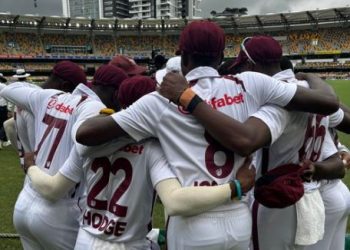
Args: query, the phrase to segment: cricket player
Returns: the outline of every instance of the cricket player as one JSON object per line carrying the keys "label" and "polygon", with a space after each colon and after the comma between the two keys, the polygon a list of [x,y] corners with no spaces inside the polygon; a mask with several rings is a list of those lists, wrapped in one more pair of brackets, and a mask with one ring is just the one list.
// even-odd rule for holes
{"label": "cricket player", "polygon": [[[55,175],[68,157],[74,144],[71,135],[72,128],[75,122],[97,114],[105,105],[99,101],[95,101],[86,95],[73,95],[63,91],[72,92],[78,84],[86,82],[85,74],[78,65],[67,61],[59,62],[53,69],[53,72],[48,81],[43,85],[43,89],[34,89],[20,83],[15,83],[8,86],[1,91],[1,95],[12,101],[20,108],[29,112],[34,115],[35,140],[35,161],[47,175]],[[80,191],[74,187],[63,197],[58,201],[52,202],[45,199],[33,189],[32,184],[28,181],[21,192],[16,203],[14,215],[14,223],[17,231],[20,235],[24,249],[70,249],[74,247],[79,227],[78,218],[81,212],[77,205]],[[124,72],[116,68],[117,73],[122,73],[126,76]]]}
{"label": "cricket player", "polygon": [[[298,112],[293,112],[287,113],[286,111],[269,106],[265,106],[252,115],[257,118],[267,113],[269,109],[274,109],[276,116],[280,115],[279,119],[284,121],[284,125],[283,132],[277,140],[271,145],[267,149],[263,149],[263,157],[260,169],[260,175],[276,167],[292,163],[297,164],[306,160],[314,162],[311,169],[307,170],[310,179],[314,180],[329,179],[335,179],[343,177],[345,172],[329,133],[328,132],[329,121],[328,117]],[[253,214],[254,222],[253,237],[254,249],[264,249],[268,250],[279,249],[303,249],[303,246],[297,244],[310,245],[323,238],[323,233],[311,235],[307,241],[299,241],[296,235],[298,224],[303,222],[297,220],[297,214],[298,206],[291,206],[281,209],[273,209],[265,207],[255,201],[253,205]],[[282,48],[276,40],[268,36],[255,36],[243,40],[241,47],[241,51],[237,59],[231,67],[238,68],[242,71],[254,71],[270,75],[276,79],[286,82],[293,83],[301,86],[308,87],[308,83],[304,81],[298,81],[290,69],[282,71],[280,67],[280,63],[282,58]],[[317,198],[322,203],[317,182],[306,183],[304,188],[307,196],[311,195]],[[334,122],[338,124],[342,121],[344,113],[341,109],[333,115]],[[266,124],[272,129],[277,125],[275,123]],[[320,223],[323,228],[323,220]],[[270,222],[275,220],[275,224]],[[315,206],[309,209],[315,209]]]}
{"label": "cricket player", "polygon": [[[235,177],[239,168],[246,159],[240,155],[248,155],[256,150],[250,144],[245,131],[251,129],[242,123],[262,105],[269,103],[292,107],[301,109],[302,96],[306,95],[309,102],[308,108],[314,111],[322,106],[322,112],[335,112],[338,108],[336,98],[332,97],[324,99],[309,90],[305,90],[290,84],[282,84],[266,76],[255,73],[245,73],[240,79],[233,77],[226,78],[220,76],[216,70],[222,59],[225,46],[225,39],[223,30],[214,23],[207,21],[194,21],[185,27],[180,37],[179,46],[181,53],[182,72],[186,79],[176,73],[168,73],[165,77],[161,86],[167,81],[177,88],[171,93],[177,93],[169,98],[166,90],[160,90],[168,99],[161,96],[157,93],[152,93],[142,98],[127,109],[109,117],[87,119],[77,130],[77,142],[88,145],[96,145],[120,136],[128,134],[137,141],[147,138],[154,137],[158,138],[166,156],[182,186],[197,186],[222,184]],[[176,216],[170,216],[167,236],[168,248],[177,250],[188,249],[248,249],[252,229],[250,210],[245,202],[230,204],[226,204],[199,215],[190,217]],[[223,145],[236,152],[233,153],[217,143],[215,139],[229,130],[234,134]],[[264,125],[263,129],[267,130],[273,141],[279,131],[271,131]],[[238,129],[233,129],[225,126],[225,122],[237,124]],[[259,136],[261,130],[254,129],[255,136],[254,140],[260,140]],[[264,123],[256,119],[257,124]],[[213,112],[216,108],[221,112]],[[233,117],[239,121],[232,120]],[[169,103],[169,99],[174,103]]]}
{"label": "cricket player", "polygon": [[[155,195],[154,188],[159,195],[169,215],[194,215],[219,205],[232,202],[232,198],[237,196],[234,184],[228,183],[220,186],[206,187],[189,187],[181,188],[180,184],[171,170],[167,162],[164,154],[158,142],[154,139],[143,142],[130,144],[118,150],[118,144],[114,144],[115,152],[111,154],[96,158],[91,155],[81,160],[77,152],[73,153],[55,176],[48,176],[36,166],[29,167],[28,174],[36,190],[49,199],[58,199],[79,182],[86,184],[85,192],[86,202],[80,229],[75,249],[119,249],[155,249],[153,243],[145,238],[151,227],[151,217]],[[124,80],[117,94],[122,107],[127,107],[143,95],[155,90],[155,82],[147,77],[137,76]],[[254,182],[254,169],[250,169],[249,161],[237,172],[237,177],[240,181],[244,191],[250,190]],[[100,153],[95,151],[94,153],[103,155],[106,150],[104,147]]]}

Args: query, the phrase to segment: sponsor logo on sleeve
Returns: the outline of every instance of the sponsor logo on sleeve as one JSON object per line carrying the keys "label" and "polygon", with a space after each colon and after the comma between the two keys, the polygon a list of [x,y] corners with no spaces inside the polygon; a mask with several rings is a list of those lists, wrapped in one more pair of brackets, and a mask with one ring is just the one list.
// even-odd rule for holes
{"label": "sponsor logo on sleeve", "polygon": [[54,98],[50,100],[47,106],[47,109],[55,109],[60,112],[67,114],[72,114],[74,109],[73,107],[70,107],[70,105],[66,105],[62,102],[63,103],[58,103],[57,99],[55,98]]}

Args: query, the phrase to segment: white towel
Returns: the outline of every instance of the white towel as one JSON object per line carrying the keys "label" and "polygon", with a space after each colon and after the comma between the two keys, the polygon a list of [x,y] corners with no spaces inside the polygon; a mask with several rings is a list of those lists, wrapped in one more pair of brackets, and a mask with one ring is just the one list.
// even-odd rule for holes
{"label": "white towel", "polygon": [[296,203],[297,223],[297,227],[295,240],[295,244],[300,245],[311,245],[322,239],[324,234],[325,220],[325,210],[322,198],[318,189],[305,193],[303,197]]}

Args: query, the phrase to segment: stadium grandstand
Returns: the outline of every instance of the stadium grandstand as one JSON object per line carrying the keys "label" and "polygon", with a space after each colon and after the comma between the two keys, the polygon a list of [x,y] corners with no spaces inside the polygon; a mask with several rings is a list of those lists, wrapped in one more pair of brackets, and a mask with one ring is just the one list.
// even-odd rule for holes
{"label": "stadium grandstand", "polygon": [[[177,48],[177,42],[181,29],[192,20],[182,19],[148,19],[144,20],[128,19],[100,19],[70,18],[46,16],[0,14],[0,71],[7,75],[12,74],[16,68],[23,67],[34,75],[40,75],[47,74],[57,60],[68,59],[79,63],[87,71],[93,70],[100,65],[110,60],[113,55],[122,54],[132,57],[139,63],[148,64],[152,61],[152,55],[159,53],[169,57],[173,56]],[[226,32],[226,43],[225,58],[232,58],[237,56],[241,42],[245,37],[260,34],[271,35],[283,45],[283,54],[293,60],[297,70],[319,72],[327,77],[331,76],[349,78],[350,64],[350,7],[298,12],[234,17],[219,17],[210,19],[219,24]]]}

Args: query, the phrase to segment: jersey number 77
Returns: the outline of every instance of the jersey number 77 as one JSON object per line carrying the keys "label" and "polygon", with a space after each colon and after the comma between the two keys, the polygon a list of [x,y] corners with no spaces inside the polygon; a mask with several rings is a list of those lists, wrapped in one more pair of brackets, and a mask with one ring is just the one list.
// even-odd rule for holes
{"label": "jersey number 77", "polygon": [[54,117],[46,113],[42,121],[42,122],[48,125],[41,139],[35,152],[36,156],[40,150],[42,146],[44,141],[45,141],[49,134],[54,132],[54,129],[58,129],[58,131],[50,149],[49,154],[46,160],[45,165],[44,167],[48,169],[50,168],[51,163],[56,151],[59,144],[61,140],[67,124],[67,120],[62,119]]}

